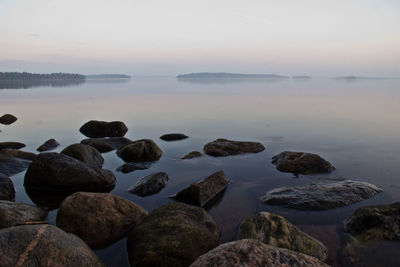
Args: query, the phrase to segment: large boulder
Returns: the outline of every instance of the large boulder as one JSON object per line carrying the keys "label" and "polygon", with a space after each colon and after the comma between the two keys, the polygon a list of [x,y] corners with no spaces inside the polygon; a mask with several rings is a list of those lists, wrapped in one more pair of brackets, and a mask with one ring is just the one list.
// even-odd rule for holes
{"label": "large boulder", "polygon": [[182,140],[187,138],[189,137],[184,134],[178,133],[168,133],[170,134],[165,134],[160,137],[163,141],[177,141]]}
{"label": "large boulder", "polygon": [[158,193],[159,192],[164,188],[169,179],[168,175],[164,172],[156,172],[158,173],[151,174],[140,179],[133,187],[128,190],[129,192],[143,197]]}
{"label": "large boulder", "polygon": [[276,165],[276,168],[280,171],[284,172],[288,172],[296,174],[306,174],[329,173],[335,169],[333,165],[329,162],[325,160],[318,155],[310,153],[298,152],[284,151],[272,157],[272,163]]}
{"label": "large boulder", "polygon": [[11,148],[12,149],[19,149],[25,147],[26,145],[22,143],[18,142],[0,142],[0,152],[3,149]]}
{"label": "large boulder", "polygon": [[25,175],[24,185],[27,187],[46,188],[52,190],[58,190],[63,192],[67,191],[72,192],[83,191],[96,192],[107,191],[115,185],[116,178],[111,171],[92,167],[78,160],[63,154],[55,153],[42,153],[35,158],[30,165]]}
{"label": "large boulder", "polygon": [[133,141],[125,137],[111,137],[109,138],[93,138],[85,139],[81,141],[82,144],[86,144],[91,146],[98,150],[99,152],[104,153],[117,149],[117,150],[130,143]]}
{"label": "large boulder", "polygon": [[11,176],[26,170],[31,162],[30,161],[14,157],[6,154],[2,154],[0,150],[0,173],[5,174],[3,175]]}
{"label": "large boulder", "polygon": [[120,121],[114,121],[110,122],[91,120],[83,125],[79,130],[81,133],[88,137],[94,138],[103,137],[121,137],[125,135],[128,130],[127,126],[124,123]]}
{"label": "large boulder", "polygon": [[73,233],[81,238],[92,248],[104,248],[122,238],[130,228],[140,221],[147,213],[144,209],[129,200],[116,196],[104,193],[93,193],[77,192],[65,199],[59,208],[56,221],[57,226],[67,232]]}
{"label": "large boulder", "polygon": [[188,187],[177,193],[173,198],[179,201],[189,204],[193,205],[202,206],[205,204],[221,192],[226,189],[230,182],[223,171],[218,171],[201,181],[193,183]]}
{"label": "large boulder", "polygon": [[344,225],[345,231],[350,233],[358,239],[363,241],[380,240],[393,240],[400,241],[400,201],[392,204],[370,206],[366,206],[359,208],[345,221]]}
{"label": "large boulder", "polygon": [[46,219],[47,215],[47,211],[41,208],[31,205],[23,203],[18,203],[10,201],[0,200],[0,229],[20,225],[26,223],[37,222],[41,222]]}
{"label": "large boulder", "polygon": [[98,168],[102,168],[104,162],[104,158],[102,157],[101,153],[91,146],[83,144],[74,144],[65,148],[61,153],[62,154],[66,155],[81,161],[89,165],[90,166]]}
{"label": "large boulder", "polygon": [[42,152],[52,150],[56,148],[60,145],[54,138],[48,140],[37,148],[37,151]]}
{"label": "large boulder", "polygon": [[272,246],[288,249],[315,257],[322,261],[324,261],[327,257],[327,248],[319,241],[303,232],[284,218],[281,216],[265,212],[260,212],[245,220],[240,226],[235,239],[237,240],[244,239],[255,239]]}
{"label": "large boulder", "polygon": [[218,139],[206,144],[203,149],[206,154],[217,157],[235,155],[247,153],[257,153],[265,150],[264,145],[258,142],[253,142],[235,141],[224,139]]}
{"label": "large boulder", "polygon": [[158,160],[162,156],[163,152],[159,147],[153,140],[147,139],[141,139],[126,145],[117,151],[118,156],[122,158],[126,162],[133,162],[154,161]]}
{"label": "large boulder", "polygon": [[36,156],[36,154],[31,152],[22,151],[17,149],[9,148],[4,148],[6,149],[1,149],[0,153],[4,155],[8,155],[9,156],[18,158],[32,161]]}
{"label": "large boulder", "polygon": [[90,248],[80,239],[72,234],[68,234],[55,226],[47,225],[25,225],[21,226],[12,227],[0,230],[0,265],[5,267],[24,266],[30,266],[34,267],[49,266],[104,266],[101,262]]}
{"label": "large boulder", "polygon": [[328,265],[313,257],[286,249],[279,248],[267,245],[259,241],[252,239],[245,239],[236,241],[223,244],[201,256],[193,263],[189,266],[194,267],[228,266],[231,267],[254,266],[288,266],[311,267],[327,267]]}
{"label": "large boulder", "polygon": [[131,266],[187,266],[193,262],[196,258],[219,244],[221,232],[213,220],[204,209],[180,203],[170,203],[155,210],[142,220],[128,235],[128,249],[129,261]]}
{"label": "large boulder", "polygon": [[0,123],[5,125],[9,125],[15,122],[16,120],[17,122],[17,117],[13,116],[15,115],[10,114],[6,114],[0,117]]}
{"label": "large boulder", "polygon": [[383,190],[369,183],[349,180],[343,180],[341,181],[332,181],[309,184],[304,186],[286,187],[277,188],[268,192],[260,199],[265,203],[271,205],[279,205],[288,208],[303,210],[324,210],[336,208],[352,204],[369,198],[382,191]]}
{"label": "large boulder", "polygon": [[14,186],[12,180],[8,177],[0,173],[0,200],[4,200],[13,201],[15,198],[15,191]]}

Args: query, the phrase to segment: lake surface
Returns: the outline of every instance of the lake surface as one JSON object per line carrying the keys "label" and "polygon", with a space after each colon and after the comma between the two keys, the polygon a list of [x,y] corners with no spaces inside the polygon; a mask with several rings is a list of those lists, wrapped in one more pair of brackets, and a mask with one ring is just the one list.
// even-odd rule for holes
{"label": "lake surface", "polygon": [[[259,211],[267,211],[280,214],[305,231],[323,242],[329,249],[328,264],[340,265],[341,252],[346,236],[343,232],[342,223],[357,207],[368,205],[400,201],[400,80],[341,80],[329,79],[295,80],[290,79],[270,80],[205,80],[179,81],[173,77],[139,77],[128,80],[89,80],[85,83],[61,87],[41,86],[28,89],[0,89],[0,114],[10,113],[18,116],[18,121],[10,126],[0,126],[0,141],[18,141],[27,144],[26,151],[35,151],[38,146],[48,139],[54,138],[62,145],[55,151],[60,151],[67,146],[87,138],[77,131],[84,123],[92,119],[109,121],[121,120],[130,128],[125,137],[135,140],[145,138],[152,138],[164,152],[163,157],[148,169],[125,174],[115,171],[123,162],[114,151],[104,154],[105,162],[104,167],[113,171],[117,177],[117,184],[111,193],[133,201],[149,211],[173,200],[167,198],[190,184],[222,169],[231,182],[222,199],[208,211],[223,231],[222,241],[230,241],[240,223],[249,216]],[[291,186],[310,183],[327,178],[344,178],[369,182],[385,190],[371,199],[342,208],[319,212],[297,211],[265,205],[259,199],[265,192],[280,186]],[[296,178],[291,174],[279,172],[270,162],[272,156],[285,150],[317,153],[334,165],[337,169],[328,175],[304,175]],[[180,160],[182,156],[193,150],[202,151],[203,145],[218,138],[261,142],[267,147],[262,153],[218,158],[209,156],[188,160]],[[168,184],[159,194],[143,198],[129,193],[127,189],[144,176],[159,171],[166,171],[170,177]],[[126,238],[105,249],[95,251],[108,266],[127,266]],[[370,263],[393,265],[399,259],[393,256],[400,247],[394,242],[374,250],[376,254],[364,255]],[[16,191],[16,202],[32,203],[23,186],[24,172],[12,177]],[[183,141],[167,142],[160,140],[159,136],[173,132],[181,132],[191,137]],[[55,224],[56,211],[50,211],[49,222]]]}

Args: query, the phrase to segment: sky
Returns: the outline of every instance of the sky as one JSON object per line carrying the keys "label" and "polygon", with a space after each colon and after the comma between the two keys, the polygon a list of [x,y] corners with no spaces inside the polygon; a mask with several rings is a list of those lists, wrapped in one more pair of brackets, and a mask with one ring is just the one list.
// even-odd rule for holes
{"label": "sky", "polygon": [[176,75],[181,73],[202,72],[269,73],[288,75],[337,76],[346,75],[400,77],[400,1],[396,0],[232,0],[79,0],[0,0],[0,71],[59,72],[69,72],[86,74],[103,73],[121,73],[133,75]]}

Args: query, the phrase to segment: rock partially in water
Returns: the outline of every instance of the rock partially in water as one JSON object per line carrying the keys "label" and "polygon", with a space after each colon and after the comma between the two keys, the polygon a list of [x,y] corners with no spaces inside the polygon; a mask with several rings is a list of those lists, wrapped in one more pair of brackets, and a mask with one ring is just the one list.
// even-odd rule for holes
{"label": "rock partially in water", "polygon": [[9,149],[7,148],[15,149],[19,149],[25,147],[26,145],[22,143],[18,142],[0,142],[0,151],[4,149]]}
{"label": "rock partially in water", "polygon": [[223,244],[201,256],[193,263],[189,266],[193,267],[226,266],[232,267],[253,266],[291,266],[314,267],[327,267],[328,265],[313,257],[286,249],[279,248],[267,245],[259,241],[252,239],[245,239],[236,241]]}
{"label": "rock partially in water", "polygon": [[197,151],[193,151],[189,153],[182,157],[181,159],[192,159],[198,157],[202,157],[202,153]]}
{"label": "rock partially in water", "polygon": [[217,157],[235,155],[247,153],[257,153],[265,150],[264,145],[258,142],[251,142],[235,141],[224,139],[218,139],[214,141],[206,144],[203,149],[206,154]]}
{"label": "rock partially in water", "polygon": [[[14,186],[12,180],[8,177],[0,173],[0,200],[4,200],[13,201],[15,198],[15,191]],[[1,217],[0,219],[1,221]]]}
{"label": "rock partially in water", "polygon": [[25,175],[24,183],[25,187],[46,188],[52,190],[58,190],[62,192],[75,192],[79,191],[98,192],[106,191],[114,186],[117,179],[111,171],[92,167],[78,160],[63,154],[55,153],[42,153],[35,158],[30,165]]}
{"label": "rock partially in water", "polygon": [[363,241],[378,240],[393,240],[400,241],[400,201],[392,204],[370,206],[366,206],[359,208],[345,221],[344,225],[345,231],[350,233],[358,239]]}
{"label": "rock partially in water", "polygon": [[164,172],[158,172],[144,177],[137,182],[133,187],[128,190],[129,192],[143,197],[158,193],[159,192],[164,188],[166,184],[169,179],[168,175]]}
{"label": "rock partially in water", "polygon": [[55,139],[50,139],[48,140],[43,144],[37,148],[37,151],[42,152],[52,150],[56,148],[60,145]]}
{"label": "rock partially in water", "polygon": [[18,149],[7,148],[5,149],[1,149],[0,153],[2,154],[9,155],[9,156],[18,158],[32,161],[36,156],[36,154],[35,153],[18,150]]}
{"label": "rock partially in water", "polygon": [[102,156],[100,152],[91,146],[83,144],[74,144],[65,148],[61,153],[62,154],[66,155],[81,161],[89,165],[90,166],[97,168],[102,168],[104,162],[104,158]]}
{"label": "rock partially in water", "polygon": [[0,200],[0,229],[20,225],[29,222],[41,222],[47,218],[47,212],[43,209],[29,204],[12,202],[13,201]]}
{"label": "rock partially in water", "polygon": [[187,203],[193,205],[202,206],[209,201],[219,193],[226,189],[230,181],[225,175],[223,171],[218,171],[201,181],[192,184],[187,188],[183,190],[176,194],[173,198],[179,201]]}
{"label": "rock partially in water", "polygon": [[166,134],[161,136],[160,139],[164,140],[165,141],[177,141],[182,140],[187,138],[189,137],[184,134],[178,133],[169,133],[171,134]]}
{"label": "rock partially in water", "polygon": [[131,266],[188,266],[199,256],[218,245],[221,236],[221,232],[211,217],[205,210],[199,207],[192,206],[181,203],[170,203],[155,210],[142,220],[128,235],[128,249],[129,261]]}
{"label": "rock partially in water", "polygon": [[14,157],[4,154],[1,153],[1,150],[0,152],[0,173],[1,173],[7,176],[12,176],[26,170],[28,167],[30,163],[30,161],[25,160]]}
{"label": "rock partially in water", "polygon": [[303,232],[284,218],[280,216],[266,212],[260,212],[245,220],[240,226],[235,239],[237,240],[244,239],[256,239],[268,245],[287,249],[309,255],[323,261],[327,258],[328,251],[326,247],[319,241]]}
{"label": "rock partially in water", "polygon": [[9,125],[15,122],[16,120],[17,122],[17,117],[13,116],[15,115],[10,114],[6,114],[0,117],[0,123],[5,125]]}
{"label": "rock partially in water", "polygon": [[126,163],[117,168],[116,171],[118,171],[126,174],[137,170],[145,170],[150,168],[152,164],[151,162],[129,162],[131,163]]}
{"label": "rock partially in water", "polygon": [[380,192],[384,191],[383,190],[369,183],[349,180],[343,180],[341,181],[329,181],[302,186],[277,188],[268,192],[260,199],[265,203],[271,205],[279,205],[288,208],[303,210],[327,210],[349,205],[369,198]]}
{"label": "rock partially in water", "polygon": [[127,138],[123,137],[111,137],[109,138],[93,138],[85,139],[81,141],[82,144],[86,144],[91,146],[98,150],[99,152],[104,153],[114,150],[119,149],[128,144],[133,142],[133,141]]}
{"label": "rock partially in water", "polygon": [[1,266],[7,267],[22,266],[30,266],[34,267],[47,266],[92,266],[96,267],[104,266],[91,249],[80,239],[72,234],[68,234],[56,227],[51,225],[25,225],[21,226],[12,227],[0,230],[0,258]]}
{"label": "rock partially in water", "polygon": [[334,170],[335,168],[331,163],[325,160],[318,155],[310,153],[285,151],[279,154],[272,157],[272,163],[276,165],[276,168],[280,171],[284,172],[288,172],[296,174],[309,174],[328,173]]}
{"label": "rock partially in water", "polygon": [[73,233],[81,238],[92,248],[103,248],[117,241],[126,235],[126,231],[140,221],[147,213],[144,209],[129,200],[116,196],[104,193],[91,193],[77,192],[65,199],[58,210],[56,222],[57,226],[67,232]]}
{"label": "rock partially in water", "polygon": [[163,152],[159,147],[153,140],[149,139],[141,139],[126,145],[117,151],[118,156],[122,158],[126,162],[135,162],[154,161],[158,160],[162,156]]}
{"label": "rock partially in water", "polygon": [[110,122],[91,120],[83,125],[79,130],[81,133],[88,137],[94,138],[105,137],[123,137],[126,133],[128,130],[127,126],[122,122],[120,121],[114,121]]}

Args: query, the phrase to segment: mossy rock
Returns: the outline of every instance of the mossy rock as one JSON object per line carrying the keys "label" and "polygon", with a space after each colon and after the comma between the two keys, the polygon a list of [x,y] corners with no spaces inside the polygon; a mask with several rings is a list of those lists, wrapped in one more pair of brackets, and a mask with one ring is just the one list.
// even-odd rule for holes
{"label": "mossy rock", "polygon": [[153,140],[149,139],[141,139],[126,145],[117,151],[118,156],[122,158],[126,162],[135,162],[154,161],[158,160],[162,156],[163,152],[159,147]]}

